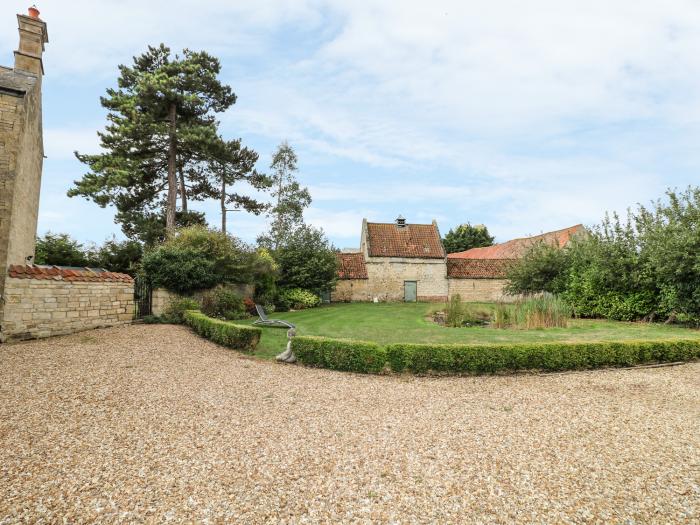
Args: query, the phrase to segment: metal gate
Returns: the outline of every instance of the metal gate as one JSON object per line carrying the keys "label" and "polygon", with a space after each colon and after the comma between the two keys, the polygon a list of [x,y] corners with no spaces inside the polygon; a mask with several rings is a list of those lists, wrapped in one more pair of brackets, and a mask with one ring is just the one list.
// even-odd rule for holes
{"label": "metal gate", "polygon": [[149,282],[143,276],[137,276],[134,280],[134,316],[136,320],[152,314],[152,290]]}

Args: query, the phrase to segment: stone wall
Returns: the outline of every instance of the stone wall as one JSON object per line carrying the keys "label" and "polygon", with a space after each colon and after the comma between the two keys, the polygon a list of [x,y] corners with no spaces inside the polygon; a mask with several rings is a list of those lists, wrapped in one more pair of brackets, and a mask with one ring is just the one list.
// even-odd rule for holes
{"label": "stone wall", "polygon": [[484,302],[507,301],[515,300],[512,296],[507,296],[504,292],[504,288],[508,281],[505,279],[490,279],[486,278],[476,279],[471,279],[449,278],[449,294],[450,298],[458,293],[461,297],[462,301],[469,302]]}
{"label": "stone wall", "polygon": [[368,278],[367,290],[370,300],[374,300],[375,296],[379,301],[404,301],[404,281],[417,281],[417,301],[446,301],[448,296],[448,283],[446,273],[445,259],[397,258],[391,257],[369,257],[366,262]]}
{"label": "stone wall", "polygon": [[369,292],[368,283],[368,279],[343,279],[338,281],[335,288],[331,293],[331,302],[361,302],[372,301],[372,297]]}
{"label": "stone wall", "polygon": [[[171,301],[184,297],[182,296],[164,289],[160,288],[152,290],[152,307],[151,309],[152,315],[160,316],[164,314]],[[237,293],[243,297],[253,297],[254,293],[254,285],[250,284],[230,284],[226,286],[232,289]],[[191,297],[198,300],[201,298],[203,292],[196,292]]]}
{"label": "stone wall", "polygon": [[0,342],[46,337],[65,334],[101,327],[130,323],[134,314],[133,282],[129,276],[107,272],[97,273],[82,270],[78,271],[55,269],[47,269],[44,274],[34,272],[31,266],[27,272],[18,272],[19,268],[26,267],[11,266],[5,284],[3,321],[0,327]]}

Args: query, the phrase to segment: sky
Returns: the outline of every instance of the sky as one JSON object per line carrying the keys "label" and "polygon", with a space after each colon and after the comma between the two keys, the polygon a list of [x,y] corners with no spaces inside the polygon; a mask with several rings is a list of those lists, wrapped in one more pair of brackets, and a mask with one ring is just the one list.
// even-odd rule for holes
{"label": "sky", "polygon": [[[309,187],[314,202],[305,214],[307,222],[323,228],[337,248],[359,247],[361,221],[391,222],[401,213],[410,223],[437,221],[442,234],[461,223],[486,224],[498,242],[582,223],[597,224],[606,211],[617,211],[664,196],[665,188],[698,185],[700,160],[700,5],[696,0],[598,0],[380,1],[284,0],[232,1],[44,0],[37,5],[50,33],[44,57],[44,124],[45,158],[38,232],[66,232],[83,242],[100,242],[114,234],[122,237],[113,212],[80,198],[67,198],[66,192],[87,170],[72,154],[99,152],[97,134],[107,122],[98,98],[117,81],[117,67],[161,41],[173,49],[207,50],[222,61],[221,81],[231,85],[239,101],[220,117],[223,136],[237,138],[260,154],[259,170],[267,171],[274,148],[285,139],[298,151],[300,183]],[[15,13],[26,12],[28,1],[4,0],[0,7],[0,64],[11,65],[18,40]],[[249,242],[267,228],[267,218],[237,212],[229,216],[229,231]],[[191,205],[205,213],[212,226],[221,223],[216,201]]]}

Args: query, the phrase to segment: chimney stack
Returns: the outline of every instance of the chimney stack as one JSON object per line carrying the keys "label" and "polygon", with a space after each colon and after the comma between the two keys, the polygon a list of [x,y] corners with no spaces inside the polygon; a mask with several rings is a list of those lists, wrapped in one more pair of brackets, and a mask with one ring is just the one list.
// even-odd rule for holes
{"label": "chimney stack", "polygon": [[406,225],[406,219],[401,215],[400,214],[396,220],[396,224],[398,228],[404,228]]}
{"label": "chimney stack", "polygon": [[15,53],[15,70],[23,71],[35,74],[40,78],[43,73],[42,55],[44,50],[44,44],[48,42],[48,35],[46,25],[39,17],[40,12],[35,6],[31,6],[28,11],[28,15],[17,14],[19,35],[19,48]]}

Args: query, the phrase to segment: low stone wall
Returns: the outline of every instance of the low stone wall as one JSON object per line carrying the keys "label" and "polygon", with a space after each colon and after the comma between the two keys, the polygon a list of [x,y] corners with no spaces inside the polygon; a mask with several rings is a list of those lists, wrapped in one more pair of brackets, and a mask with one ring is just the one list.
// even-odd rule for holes
{"label": "low stone wall", "polygon": [[[152,315],[159,316],[163,315],[171,301],[183,297],[182,296],[162,288],[152,290],[152,307],[151,309]],[[227,286],[243,297],[253,297],[254,293],[254,285],[250,284],[231,284]],[[198,292],[190,296],[196,299],[200,298],[203,292]]]}
{"label": "low stone wall", "polygon": [[132,322],[134,310],[134,288],[132,279],[129,275],[107,272],[96,272],[88,270],[73,270],[32,266],[11,266],[6,277],[2,308],[0,312],[0,342],[39,338],[128,323]]}

